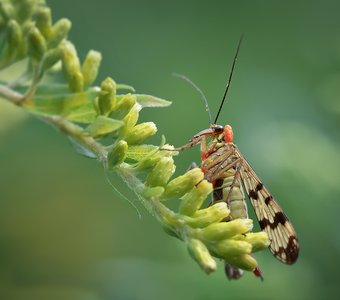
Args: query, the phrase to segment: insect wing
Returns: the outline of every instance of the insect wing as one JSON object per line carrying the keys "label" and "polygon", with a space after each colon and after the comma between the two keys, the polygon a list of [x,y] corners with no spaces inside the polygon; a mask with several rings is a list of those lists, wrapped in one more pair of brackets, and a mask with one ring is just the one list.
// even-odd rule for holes
{"label": "insect wing", "polygon": [[242,157],[241,175],[242,181],[256,214],[261,228],[263,230],[267,233],[271,242],[270,247],[269,245],[271,251],[275,257],[284,263],[288,264],[292,264],[298,259],[299,246],[297,237],[294,228],[280,207],[269,192],[263,185],[252,168],[237,148],[237,156]]}

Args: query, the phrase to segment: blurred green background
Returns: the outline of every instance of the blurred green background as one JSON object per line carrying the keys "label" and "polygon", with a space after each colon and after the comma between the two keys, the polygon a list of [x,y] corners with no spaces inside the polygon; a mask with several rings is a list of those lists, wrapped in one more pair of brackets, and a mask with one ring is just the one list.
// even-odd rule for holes
{"label": "blurred green background", "polygon": [[[142,111],[141,120],[157,122],[159,134],[153,141],[158,144],[161,134],[165,134],[169,143],[182,146],[195,133],[209,125],[207,114],[197,93],[185,82],[171,76],[173,72],[185,74],[202,88],[209,100],[213,115],[217,111],[239,37],[245,35],[227,102],[220,117],[219,124],[232,123],[237,144],[293,222],[298,234],[301,246],[300,258],[295,266],[285,266],[272,257],[268,250],[257,255],[265,280],[263,284],[249,272],[239,282],[228,282],[223,273],[222,263],[214,274],[206,276],[188,255],[183,244],[165,234],[155,219],[136,203],[142,215],[140,220],[135,209],[126,201],[118,197],[107,183],[101,165],[75,153],[65,137],[52,128],[4,102],[0,102],[0,299],[51,299],[80,300],[137,299],[335,299],[339,295],[340,239],[339,229],[340,159],[339,119],[340,109],[340,2],[308,0],[296,1],[182,1],[120,0],[74,1],[49,1],[55,19],[67,16],[74,23],[70,38],[76,44],[82,59],[90,48],[100,51],[104,57],[99,80],[111,75],[117,82],[131,84],[140,93],[147,93],[173,101],[171,108]],[[181,174],[193,160],[199,161],[199,149],[195,148],[182,153],[176,160],[177,174]],[[117,178],[113,178],[115,185],[130,199],[136,199]]]}

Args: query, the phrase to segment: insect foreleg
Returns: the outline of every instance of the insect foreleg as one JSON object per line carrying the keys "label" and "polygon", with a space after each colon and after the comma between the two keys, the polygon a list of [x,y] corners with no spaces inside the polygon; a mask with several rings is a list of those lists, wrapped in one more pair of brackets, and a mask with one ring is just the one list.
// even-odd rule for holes
{"label": "insect foreleg", "polygon": [[199,137],[195,137],[186,144],[180,147],[174,148],[160,148],[159,150],[176,151],[182,151],[190,148],[198,144],[203,138],[205,141],[205,137],[203,136],[197,136]]}

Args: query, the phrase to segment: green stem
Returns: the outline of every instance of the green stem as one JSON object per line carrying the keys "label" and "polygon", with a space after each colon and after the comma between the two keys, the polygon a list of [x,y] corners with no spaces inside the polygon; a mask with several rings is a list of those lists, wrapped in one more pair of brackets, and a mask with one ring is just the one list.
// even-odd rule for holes
{"label": "green stem", "polygon": [[21,105],[23,101],[24,97],[22,94],[21,94],[4,85],[0,85],[0,96],[13,103],[16,105],[22,106]]}

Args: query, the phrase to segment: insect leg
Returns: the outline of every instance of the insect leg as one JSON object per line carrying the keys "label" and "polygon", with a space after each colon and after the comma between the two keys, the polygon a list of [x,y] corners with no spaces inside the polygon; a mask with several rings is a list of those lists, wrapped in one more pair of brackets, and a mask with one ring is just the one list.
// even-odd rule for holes
{"label": "insect leg", "polygon": [[242,160],[240,158],[236,160],[235,171],[234,178],[227,195],[226,202],[228,206],[229,208],[230,206],[230,200],[232,193],[232,192],[237,181],[238,180],[240,179],[240,173]]}

